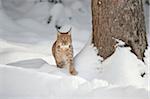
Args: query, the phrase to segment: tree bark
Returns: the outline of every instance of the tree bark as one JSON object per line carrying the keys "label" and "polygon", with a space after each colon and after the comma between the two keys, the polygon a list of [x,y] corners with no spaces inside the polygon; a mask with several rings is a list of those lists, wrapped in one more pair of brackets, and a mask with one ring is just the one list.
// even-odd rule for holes
{"label": "tree bark", "polygon": [[143,60],[145,50],[147,47],[146,28],[145,30],[144,14],[142,0],[92,0],[92,14],[93,34],[92,41],[94,44],[98,49],[98,54],[104,58],[105,59],[114,53],[115,49],[116,42],[113,38],[122,40],[123,41],[129,46],[131,47],[132,51],[139,59]]}

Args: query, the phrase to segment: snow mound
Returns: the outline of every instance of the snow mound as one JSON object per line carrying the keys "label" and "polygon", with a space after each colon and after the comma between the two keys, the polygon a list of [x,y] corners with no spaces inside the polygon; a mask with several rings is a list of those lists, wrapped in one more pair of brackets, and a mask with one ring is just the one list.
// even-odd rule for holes
{"label": "snow mound", "polygon": [[[149,75],[150,75],[149,69],[150,61],[150,48],[147,49],[145,55],[145,63],[141,62],[135,55],[130,52],[130,48],[122,48],[117,46],[125,44],[122,42],[115,46],[117,47],[116,51],[113,55],[103,62],[101,57],[97,56],[97,51],[95,47],[91,43],[91,30],[92,32],[91,23],[91,19],[90,0],[62,0],[64,3],[48,3],[47,0],[41,0],[44,2],[39,2],[39,0],[0,0],[0,99],[68,99],[121,99],[125,97],[127,99],[148,99],[148,94],[150,94],[148,87],[148,81],[150,81]],[[51,51],[53,43],[55,42],[57,34],[56,27],[58,26],[63,27],[59,30],[62,32],[66,32],[72,27],[71,33],[73,41],[74,55],[74,64],[79,74],[76,76],[71,76],[66,69],[57,68],[54,58]]]}
{"label": "snow mound", "polygon": [[105,81],[101,80],[97,80],[87,81],[79,77],[74,77],[70,76],[64,77],[58,76],[51,74],[46,73],[38,72],[34,70],[24,69],[17,67],[12,67],[4,65],[0,65],[0,81],[1,79],[0,86],[0,97],[3,99],[9,99],[7,98],[16,99],[21,99],[19,98],[26,99],[51,99],[49,98],[56,99],[60,98],[69,99],[71,98],[76,99],[99,99],[99,97],[103,98],[104,99],[110,99],[114,98],[115,99],[120,99],[123,97],[128,97],[125,99],[148,99],[148,93],[143,89],[138,89],[134,87],[129,86],[123,87],[117,87],[110,85]]}
{"label": "snow mound", "polygon": [[[118,47],[117,48],[114,54],[102,63],[103,71],[100,76],[100,78],[109,82],[109,83],[123,86],[126,85],[130,85],[135,86],[140,88],[144,88],[148,89],[148,83],[147,70],[149,66],[145,64],[140,60],[132,53],[131,54],[130,48],[126,48]],[[146,73],[147,74],[143,76],[145,77],[142,77],[140,76],[144,73]]]}
{"label": "snow mound", "polygon": [[70,25],[66,25],[62,26],[59,30],[59,32],[64,33],[71,32],[72,28]]}
{"label": "snow mound", "polygon": [[96,78],[97,78],[101,71],[100,65],[101,65],[100,57],[96,55],[98,54],[97,53],[96,48],[93,47],[93,45],[89,45],[87,44],[81,52],[76,56],[74,60],[75,64],[76,67],[78,72],[79,72],[79,76],[80,76],[88,80],[90,80]]}

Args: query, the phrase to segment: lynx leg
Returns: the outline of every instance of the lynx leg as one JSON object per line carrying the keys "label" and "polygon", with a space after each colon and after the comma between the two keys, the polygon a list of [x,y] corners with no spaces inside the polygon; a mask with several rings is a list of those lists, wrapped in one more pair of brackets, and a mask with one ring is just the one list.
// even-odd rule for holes
{"label": "lynx leg", "polygon": [[55,59],[57,67],[60,68],[64,68],[64,62],[58,57],[55,58]]}
{"label": "lynx leg", "polygon": [[67,66],[70,74],[73,75],[77,75],[78,73],[73,65],[73,55],[71,54],[69,55],[68,56],[67,62],[68,62]]}

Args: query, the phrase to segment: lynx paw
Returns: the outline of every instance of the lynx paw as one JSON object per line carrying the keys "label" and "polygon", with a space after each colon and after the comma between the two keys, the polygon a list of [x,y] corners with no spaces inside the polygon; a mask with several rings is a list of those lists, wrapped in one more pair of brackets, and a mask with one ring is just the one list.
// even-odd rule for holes
{"label": "lynx paw", "polygon": [[70,74],[73,75],[77,75],[78,73],[73,66],[71,69],[70,67]]}
{"label": "lynx paw", "polygon": [[70,74],[73,75],[77,75],[79,73],[76,71],[71,71]]}
{"label": "lynx paw", "polygon": [[63,68],[63,66],[61,65],[57,65],[58,68]]}
{"label": "lynx paw", "polygon": [[63,62],[61,62],[57,64],[57,67],[60,68],[64,68],[64,66]]}

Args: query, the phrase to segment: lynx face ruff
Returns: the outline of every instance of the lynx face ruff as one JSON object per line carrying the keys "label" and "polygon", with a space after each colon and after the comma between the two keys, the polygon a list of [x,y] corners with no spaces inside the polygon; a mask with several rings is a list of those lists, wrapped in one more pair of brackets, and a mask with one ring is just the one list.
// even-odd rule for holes
{"label": "lynx face ruff", "polygon": [[53,45],[52,50],[53,55],[55,59],[57,66],[57,67],[62,68],[67,67],[69,70],[70,74],[75,75],[77,74],[77,70],[76,72],[74,65],[73,67],[73,51],[72,40],[70,31],[65,33],[62,33],[58,31],[57,35],[57,39]]}

